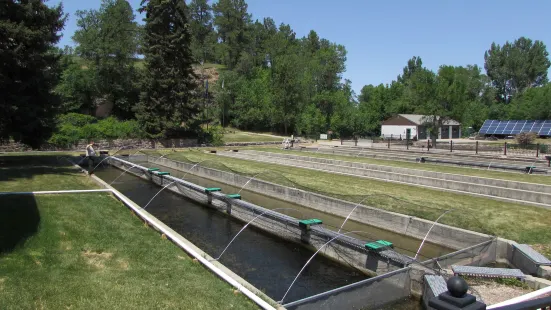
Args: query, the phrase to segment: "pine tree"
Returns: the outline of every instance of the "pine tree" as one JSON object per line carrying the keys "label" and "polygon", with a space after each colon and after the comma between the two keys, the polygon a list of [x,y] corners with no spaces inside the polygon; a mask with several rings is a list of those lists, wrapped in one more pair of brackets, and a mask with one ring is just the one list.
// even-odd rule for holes
{"label": "pine tree", "polygon": [[54,126],[54,119],[58,110],[59,102],[52,92],[58,81],[60,73],[59,67],[60,51],[54,47],[60,38],[60,32],[63,28],[66,18],[60,5],[51,8],[46,5],[43,0],[36,0],[20,1],[9,0],[0,2],[0,141],[7,141],[11,138],[37,148],[43,141],[49,137]]}
{"label": "pine tree", "polygon": [[188,7],[190,12],[190,24],[192,36],[192,51],[196,61],[199,62],[201,61],[210,62],[214,61],[214,48],[216,44],[217,36],[214,30],[213,22],[212,9],[207,0],[191,0]]}
{"label": "pine tree", "polygon": [[186,6],[184,0],[143,0],[140,11],[146,13],[144,39],[145,73],[141,96],[136,115],[140,123],[148,134],[152,137],[166,136],[168,132],[182,129],[182,125],[189,125],[189,122],[198,111],[194,98],[194,92],[196,88],[196,77],[192,69],[193,59],[190,47],[191,37],[186,12]]}

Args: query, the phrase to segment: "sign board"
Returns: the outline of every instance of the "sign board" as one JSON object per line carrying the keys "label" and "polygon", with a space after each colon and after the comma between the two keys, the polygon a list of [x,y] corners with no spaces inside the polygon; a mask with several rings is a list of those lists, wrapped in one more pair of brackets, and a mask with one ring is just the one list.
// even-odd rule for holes
{"label": "sign board", "polygon": [[328,135],[326,134],[320,134],[320,140],[327,140],[328,139]]}

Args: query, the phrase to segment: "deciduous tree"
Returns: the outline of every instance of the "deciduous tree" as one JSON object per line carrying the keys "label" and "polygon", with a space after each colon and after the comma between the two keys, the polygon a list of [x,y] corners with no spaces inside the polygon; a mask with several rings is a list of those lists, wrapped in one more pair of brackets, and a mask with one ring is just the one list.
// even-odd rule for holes
{"label": "deciduous tree", "polygon": [[493,85],[497,90],[497,100],[501,102],[508,103],[517,93],[521,93],[526,89],[543,85],[548,81],[547,73],[551,64],[548,57],[549,55],[543,42],[537,40],[533,41],[528,38],[522,37],[512,42],[507,42],[502,46],[493,42],[488,51],[485,52],[485,67],[487,74],[491,80]]}

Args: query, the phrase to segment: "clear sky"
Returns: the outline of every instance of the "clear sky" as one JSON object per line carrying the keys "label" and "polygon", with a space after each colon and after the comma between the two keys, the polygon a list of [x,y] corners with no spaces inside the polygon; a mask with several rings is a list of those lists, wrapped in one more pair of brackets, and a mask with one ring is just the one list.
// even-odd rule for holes
{"label": "clear sky", "polygon": [[[395,79],[412,56],[421,56],[424,66],[436,71],[441,64],[454,65],[477,64],[483,68],[484,62],[484,51],[488,49],[493,41],[503,45],[507,40],[512,41],[521,36],[543,41],[551,51],[551,28],[549,22],[549,12],[551,12],[551,1],[544,0],[400,0],[247,0],[252,18],[261,20],[265,17],[272,17],[277,24],[283,23],[290,24],[299,37],[305,36],[312,28],[322,37],[345,46],[347,50],[347,70],[343,77],[351,80],[357,95],[364,85],[371,84],[389,83]],[[71,37],[76,28],[75,11],[79,9],[99,8],[101,0],[62,0],[65,10],[70,16],[60,45],[73,45]],[[141,0],[130,0],[131,5],[136,9]],[[60,0],[49,0],[54,5]]]}

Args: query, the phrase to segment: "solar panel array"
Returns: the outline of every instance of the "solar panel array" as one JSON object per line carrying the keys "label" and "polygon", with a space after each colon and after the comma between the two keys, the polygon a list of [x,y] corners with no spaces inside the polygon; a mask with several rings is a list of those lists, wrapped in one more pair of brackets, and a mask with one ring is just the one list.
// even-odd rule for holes
{"label": "solar panel array", "polygon": [[537,121],[521,120],[499,121],[500,120],[486,120],[481,128],[479,132],[480,134],[491,135],[514,135],[518,134],[522,132],[533,132],[541,136],[551,136],[551,120],[541,120]]}

